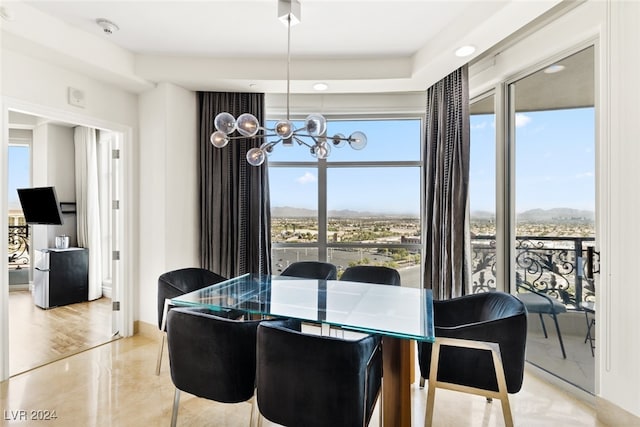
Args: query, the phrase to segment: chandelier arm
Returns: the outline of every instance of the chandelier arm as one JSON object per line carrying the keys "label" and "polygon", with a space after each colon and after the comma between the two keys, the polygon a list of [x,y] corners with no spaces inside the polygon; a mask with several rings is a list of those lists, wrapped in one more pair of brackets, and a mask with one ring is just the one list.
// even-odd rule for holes
{"label": "chandelier arm", "polygon": [[[300,137],[307,137],[313,139],[317,144],[318,140],[317,139],[319,136],[308,134],[294,133],[295,136]],[[350,138],[348,137],[325,136],[324,136],[327,140],[332,140],[337,139],[346,141],[350,141]]]}
{"label": "chandelier arm", "polygon": [[292,139],[296,141],[299,145],[303,145],[309,148],[311,148],[314,146],[307,143],[296,135],[292,135]]}

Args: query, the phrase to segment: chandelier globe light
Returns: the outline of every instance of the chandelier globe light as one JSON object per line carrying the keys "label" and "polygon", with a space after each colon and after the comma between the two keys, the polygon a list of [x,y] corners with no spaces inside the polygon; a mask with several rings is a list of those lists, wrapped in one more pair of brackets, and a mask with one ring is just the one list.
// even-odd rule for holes
{"label": "chandelier globe light", "polygon": [[263,164],[268,154],[280,143],[284,146],[290,146],[296,144],[308,147],[311,155],[318,159],[325,159],[330,155],[332,146],[338,148],[348,145],[355,150],[362,150],[367,145],[367,137],[363,132],[355,131],[348,138],[339,133],[329,137],[326,135],[327,125],[325,117],[318,113],[309,114],[304,120],[303,127],[296,129],[290,118],[290,68],[291,46],[291,26],[300,22],[300,4],[298,0],[278,0],[278,16],[287,26],[287,90],[286,94],[287,110],[286,119],[279,120],[272,129],[261,126],[257,118],[249,113],[244,113],[236,118],[228,112],[219,113],[214,119],[215,130],[210,137],[211,143],[218,148],[223,148],[231,141],[244,138],[255,139],[259,138],[276,137],[280,139],[265,142],[259,147],[250,148],[246,155],[247,162],[253,166],[259,166]]}

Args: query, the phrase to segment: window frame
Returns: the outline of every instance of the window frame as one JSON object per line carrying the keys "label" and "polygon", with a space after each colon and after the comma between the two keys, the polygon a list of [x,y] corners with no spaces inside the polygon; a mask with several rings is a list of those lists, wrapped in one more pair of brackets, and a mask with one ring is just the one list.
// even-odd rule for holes
{"label": "window frame", "polygon": [[[397,120],[418,120],[420,129],[419,140],[420,148],[418,160],[387,161],[332,161],[327,159],[302,161],[268,161],[268,168],[313,168],[317,170],[318,183],[317,187],[318,237],[317,241],[301,243],[291,242],[271,242],[272,251],[282,249],[299,249],[310,248],[318,251],[318,261],[327,262],[329,250],[333,248],[344,249],[357,249],[380,248],[380,244],[369,243],[339,242],[328,242],[327,181],[327,173],[330,169],[351,168],[391,168],[414,167],[418,168],[420,176],[419,190],[420,204],[419,221],[421,232],[421,242],[424,241],[424,186],[423,169],[424,147],[424,114],[379,114],[357,115],[324,115],[328,123],[335,121],[374,121]],[[383,248],[394,249],[404,249],[416,251],[422,256],[422,243],[400,243],[396,244],[383,244]],[[290,121],[304,120],[304,116],[291,115]],[[279,119],[267,114],[267,121]],[[422,273],[422,261],[420,267]]]}

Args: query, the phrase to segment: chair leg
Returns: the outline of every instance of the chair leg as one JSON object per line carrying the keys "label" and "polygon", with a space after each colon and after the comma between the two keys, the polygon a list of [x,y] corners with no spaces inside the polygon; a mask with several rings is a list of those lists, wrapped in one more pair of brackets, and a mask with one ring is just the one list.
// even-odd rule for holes
{"label": "chair leg", "polygon": [[564,359],[566,359],[566,354],[560,330],[559,325],[556,314],[552,312],[552,316],[555,324],[557,334],[561,348],[562,354]]}
{"label": "chair leg", "polygon": [[180,396],[180,391],[177,387],[175,390],[173,407],[172,412],[171,423],[171,427],[176,427],[178,411]]}
{"label": "chair leg", "polygon": [[158,352],[156,368],[156,375],[160,375],[160,371],[163,354],[164,345],[165,341],[165,333],[161,331],[161,340]]}
{"label": "chair leg", "polygon": [[[506,377],[504,371],[504,367],[499,346],[495,343],[496,349],[491,351],[498,385],[498,397],[501,401],[502,408],[505,425],[507,427],[514,427],[513,419],[510,407],[506,382]],[[488,401],[492,400],[489,396]]]}
{"label": "chair leg", "polygon": [[543,317],[542,313],[539,313],[538,312],[541,323],[545,339],[546,338],[548,338],[548,336],[547,332],[543,318]]}
{"label": "chair leg", "polygon": [[256,415],[257,409],[257,397],[255,393],[251,400],[251,411],[250,422],[249,427],[254,427],[254,416]]}
{"label": "chair leg", "polygon": [[432,350],[430,370],[427,397],[425,419],[425,427],[431,427],[433,423],[433,418],[435,398],[435,391],[437,379],[437,374],[440,352],[440,344],[437,339],[432,346]]}

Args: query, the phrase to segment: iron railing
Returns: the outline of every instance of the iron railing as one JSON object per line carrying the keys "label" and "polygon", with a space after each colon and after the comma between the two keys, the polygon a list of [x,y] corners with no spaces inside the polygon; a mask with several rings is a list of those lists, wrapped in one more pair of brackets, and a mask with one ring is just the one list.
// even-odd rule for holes
{"label": "iron railing", "polygon": [[26,224],[19,226],[8,226],[8,257],[9,269],[21,269],[29,266],[30,262],[29,247],[29,228]]}
{"label": "iron railing", "polygon": [[[595,293],[593,273],[599,271],[599,254],[594,251],[595,241],[593,237],[557,237],[535,236],[518,236],[516,240],[515,257],[516,283],[525,283],[536,291],[557,299],[562,302],[570,309],[581,310],[580,303],[590,301],[595,302]],[[495,236],[474,236],[471,242],[473,279],[472,288],[473,293],[496,290],[496,253]]]}

